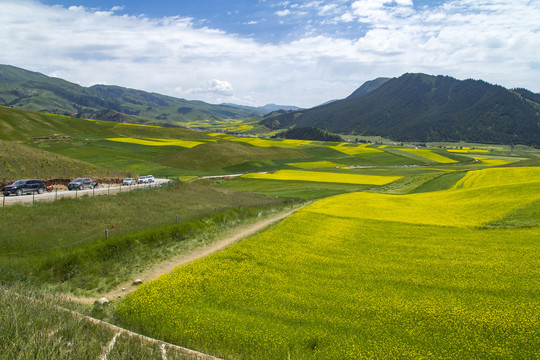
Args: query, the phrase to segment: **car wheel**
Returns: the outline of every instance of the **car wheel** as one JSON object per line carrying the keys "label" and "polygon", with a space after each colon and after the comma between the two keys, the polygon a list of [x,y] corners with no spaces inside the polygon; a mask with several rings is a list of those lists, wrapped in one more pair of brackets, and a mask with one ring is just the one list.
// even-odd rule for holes
{"label": "car wheel", "polygon": [[44,190],[43,188],[38,188],[37,193],[39,194],[43,194]]}
{"label": "car wheel", "polygon": [[21,189],[17,189],[16,191],[16,195],[19,196],[21,196],[23,193]]}

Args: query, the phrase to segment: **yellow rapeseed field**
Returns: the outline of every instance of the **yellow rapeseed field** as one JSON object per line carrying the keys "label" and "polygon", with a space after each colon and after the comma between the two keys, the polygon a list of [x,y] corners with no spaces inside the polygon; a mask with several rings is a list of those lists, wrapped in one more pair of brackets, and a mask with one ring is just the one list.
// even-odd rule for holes
{"label": "yellow rapeseed field", "polygon": [[318,201],[303,210],[332,216],[391,221],[416,224],[423,224],[460,227],[467,226],[479,226],[497,220],[512,212],[540,199],[540,168],[493,168],[471,171],[464,177],[450,190],[404,195],[394,195],[371,193],[353,193],[340,195]]}
{"label": "yellow rapeseed field", "polygon": [[463,148],[461,149],[447,149],[448,152],[455,153],[490,153],[490,151],[489,150],[481,149],[467,149]]}
{"label": "yellow rapeseed field", "polygon": [[274,146],[281,147],[295,147],[303,145],[309,145],[315,142],[307,140],[273,139],[265,139],[253,137],[237,137],[225,134],[219,133],[207,133],[211,136],[217,137],[224,140],[242,142],[250,144],[254,146],[263,147],[270,147]]}
{"label": "yellow rapeseed field", "polygon": [[295,170],[281,170],[274,173],[252,173],[244,175],[243,177],[248,178],[260,179],[283,180],[305,181],[334,183],[357,184],[380,185],[384,185],[400,179],[403,177],[397,176],[385,176],[352,174],[325,172],[319,172]]}
{"label": "yellow rapeseed field", "polygon": [[[537,359],[540,322],[540,302],[537,295],[540,282],[537,276],[540,256],[539,226],[487,229],[478,226],[538,200],[540,193],[539,182],[515,182],[522,175],[535,176],[537,172],[501,169],[502,174],[483,170],[465,177],[467,188],[421,194],[395,196],[371,193],[345,194],[321,200],[299,211],[268,230],[203,259],[193,262],[142,286],[119,304],[117,314],[123,321],[169,341],[228,359],[302,359],[311,360],[344,359]],[[495,176],[495,186],[484,186],[490,176]]]}
{"label": "yellow rapeseed field", "polygon": [[[466,188],[464,189],[501,186],[515,184],[540,183],[540,167],[508,167],[506,168],[489,168],[470,171],[452,187],[453,189],[457,189]],[[531,196],[535,196],[537,194],[532,193]]]}
{"label": "yellow rapeseed field", "polygon": [[335,146],[328,146],[333,149],[349,155],[355,155],[371,153],[380,153],[384,151],[371,147],[367,147],[370,145],[364,144],[358,145],[345,143],[341,143]]}
{"label": "yellow rapeseed field", "polygon": [[493,157],[478,157],[476,156],[472,158],[483,162],[485,164],[489,166],[498,166],[508,164],[512,162],[507,160]]}
{"label": "yellow rapeseed field", "polygon": [[323,168],[332,168],[346,166],[342,164],[338,164],[330,161],[317,161],[315,162],[306,162],[292,163],[288,163],[287,165],[296,167],[304,169]]}
{"label": "yellow rapeseed field", "polygon": [[148,146],[176,146],[188,148],[191,148],[204,143],[200,141],[180,140],[174,139],[142,139],[134,138],[122,137],[120,138],[108,138],[105,140],[120,142],[130,143]]}
{"label": "yellow rapeseed field", "polygon": [[408,152],[425,158],[440,163],[455,163],[459,161],[454,160],[433,152],[427,149],[418,149],[400,148],[399,150]]}

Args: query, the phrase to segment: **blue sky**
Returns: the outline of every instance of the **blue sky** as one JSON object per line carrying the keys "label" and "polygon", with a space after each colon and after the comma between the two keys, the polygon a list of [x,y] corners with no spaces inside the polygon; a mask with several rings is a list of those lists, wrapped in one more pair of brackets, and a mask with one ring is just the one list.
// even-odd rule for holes
{"label": "blue sky", "polygon": [[507,87],[524,87],[540,93],[540,0],[287,0],[222,1],[214,0],[180,1],[102,0],[98,1],[36,0],[0,0],[0,62],[59,77],[87,86],[99,83],[124,86],[213,103],[230,102],[248,105],[273,103],[311,107],[331,99],[346,97],[364,82],[381,76],[392,77],[408,72],[449,75],[461,79],[480,79]]}

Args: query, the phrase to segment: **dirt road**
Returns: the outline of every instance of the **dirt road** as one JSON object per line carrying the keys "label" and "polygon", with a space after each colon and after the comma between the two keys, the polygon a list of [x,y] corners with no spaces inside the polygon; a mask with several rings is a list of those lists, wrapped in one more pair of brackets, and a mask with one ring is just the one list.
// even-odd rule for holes
{"label": "dirt road", "polygon": [[280,214],[253,224],[236,229],[224,238],[204,247],[196,249],[190,253],[178,255],[139,274],[134,275],[132,280],[120,285],[114,290],[96,297],[96,298],[71,298],[74,300],[85,303],[93,303],[98,298],[105,297],[110,300],[111,299],[124,296],[135,289],[137,286],[133,284],[133,280],[140,279],[144,282],[147,282],[160,276],[160,275],[172,272],[177,267],[186,264],[215,252],[219,251],[236,242],[242,239],[252,235],[281,220],[293,214],[297,209]]}

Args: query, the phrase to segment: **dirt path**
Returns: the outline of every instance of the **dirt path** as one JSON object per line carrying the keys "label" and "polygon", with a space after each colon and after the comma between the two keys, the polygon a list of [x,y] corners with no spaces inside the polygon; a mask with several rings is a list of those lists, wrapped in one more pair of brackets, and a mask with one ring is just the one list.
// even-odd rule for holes
{"label": "dirt path", "polygon": [[[133,284],[134,279],[140,279],[144,282],[147,282],[158,277],[163,274],[170,273],[177,267],[221,250],[232,244],[261,230],[293,214],[298,209],[294,209],[285,213],[280,214],[248,226],[237,229],[224,238],[216,241],[209,245],[194,250],[188,253],[179,255],[153,267],[133,276],[133,280],[120,285],[114,290],[100,296],[98,298],[105,297],[110,300],[114,298],[118,298],[123,296],[134,290],[138,286]],[[97,298],[70,298],[74,301],[92,304]]]}

